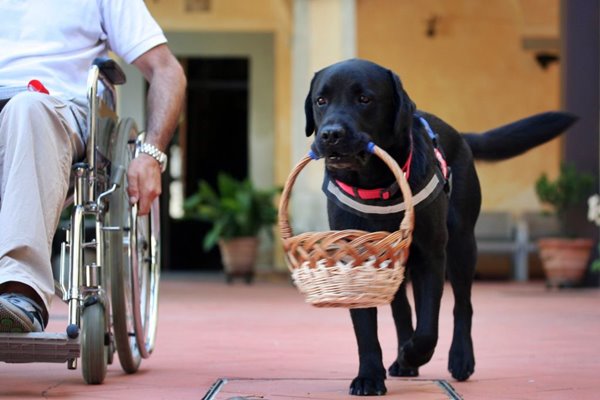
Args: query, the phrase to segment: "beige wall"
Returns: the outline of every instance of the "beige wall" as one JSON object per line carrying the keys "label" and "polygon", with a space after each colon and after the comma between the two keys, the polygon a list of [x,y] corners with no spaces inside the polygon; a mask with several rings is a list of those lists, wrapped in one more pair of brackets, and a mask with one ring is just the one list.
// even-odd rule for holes
{"label": "beige wall", "polygon": [[[443,0],[357,0],[357,30],[358,56],[380,63],[396,71],[400,76],[409,94],[420,109],[436,114],[462,132],[479,132],[539,112],[559,109],[559,65],[553,64],[545,71],[535,62],[533,50],[523,50],[522,41],[524,37],[558,38],[558,0]],[[540,208],[532,188],[536,179],[543,170],[552,174],[557,173],[560,157],[560,140],[556,140],[517,158],[494,164],[478,163],[477,167],[483,188],[483,208],[517,212]],[[435,15],[437,19],[436,36],[426,36],[427,20]]]}
{"label": "beige wall", "polygon": [[[420,108],[438,115],[461,131],[481,131],[538,112],[559,108],[559,65],[553,64],[545,71],[535,62],[534,52],[523,48],[522,39],[534,37],[558,38],[558,0],[356,0],[356,39],[357,55],[380,63],[398,72],[411,96]],[[274,34],[274,144],[274,181],[283,183],[293,162],[292,143],[292,71],[302,60],[292,60],[293,48],[298,39],[293,34],[293,2],[289,0],[212,0],[209,12],[186,11],[186,0],[155,0],[147,3],[149,9],[166,31],[205,32],[269,32]],[[484,209],[511,210],[515,212],[540,208],[532,188],[535,180],[543,170],[556,175],[560,158],[560,139],[510,161],[493,164],[479,163],[478,168],[484,192]],[[309,10],[310,73],[322,67],[324,60],[336,61],[345,55],[336,37],[341,30],[340,0],[306,0]],[[436,35],[432,38],[425,36],[427,20],[435,15],[438,21]]]}
{"label": "beige wall", "polygon": [[[409,93],[419,108],[437,114],[459,130],[473,132],[482,131],[541,111],[559,109],[559,66],[554,64],[544,71],[535,61],[533,51],[523,49],[522,38],[558,38],[559,0],[241,0],[213,0],[209,12],[190,12],[185,9],[186,0],[154,0],[146,3],[150,10],[167,32],[204,33],[269,33],[273,35],[273,133],[274,153],[259,156],[273,158],[273,180],[279,184],[284,182],[292,166],[309,143],[303,136],[303,102],[311,75],[325,65],[355,54],[382,64],[399,73]],[[495,164],[479,163],[477,167],[482,181],[485,210],[507,210],[515,213],[540,208],[532,187],[541,171],[557,174],[561,147],[557,140],[516,159]],[[426,36],[427,19],[437,15],[437,32],[432,38]],[[314,192],[307,191],[312,197],[321,196],[319,178]],[[348,21],[348,9],[356,14],[356,21]],[[280,253],[275,264],[282,268]],[[356,32],[349,33],[356,22]],[[309,218],[295,218],[308,222]],[[310,213],[315,208],[305,207]]]}
{"label": "beige wall", "polygon": [[282,9],[289,8],[289,1],[281,0],[210,0],[210,8],[206,11],[190,11],[186,9],[186,4],[193,3],[187,0],[154,0],[146,2],[147,7],[165,30],[196,31],[200,30],[209,31],[272,31],[278,29],[289,17],[281,18]]}
{"label": "beige wall", "polygon": [[274,153],[255,155],[262,157],[272,157],[274,161],[274,181],[280,183],[284,181],[291,162],[289,151],[291,96],[291,43],[292,19],[291,0],[214,0],[210,2],[211,8],[207,11],[186,11],[186,0],[154,0],[146,3],[150,11],[165,31],[190,33],[197,32],[273,33],[274,60],[273,73],[273,116],[274,132],[262,132],[261,135],[272,135],[275,149]]}

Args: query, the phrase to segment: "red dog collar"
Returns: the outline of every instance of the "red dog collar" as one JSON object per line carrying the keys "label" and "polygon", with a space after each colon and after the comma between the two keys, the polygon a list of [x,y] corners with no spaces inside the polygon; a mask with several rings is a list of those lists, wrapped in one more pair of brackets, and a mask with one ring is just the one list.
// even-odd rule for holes
{"label": "red dog collar", "polygon": [[[336,180],[336,184],[346,193],[351,196],[364,200],[387,200],[393,196],[398,189],[397,183],[395,181],[389,188],[362,189],[352,186],[338,180]],[[413,142],[412,131],[410,137],[410,151],[407,159],[402,169],[407,180],[409,179],[410,173],[410,168],[412,160],[413,148]]]}
{"label": "red dog collar", "polygon": [[351,186],[344,183],[336,179],[336,184],[346,193],[351,196],[364,200],[387,200],[391,197],[393,193],[391,188],[362,189]]}

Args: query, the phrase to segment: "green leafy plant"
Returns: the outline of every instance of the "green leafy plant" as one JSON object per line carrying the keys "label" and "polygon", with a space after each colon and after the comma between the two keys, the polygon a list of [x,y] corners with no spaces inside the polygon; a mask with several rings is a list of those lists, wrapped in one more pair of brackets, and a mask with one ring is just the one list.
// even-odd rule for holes
{"label": "green leafy plant", "polygon": [[[593,261],[591,265],[591,271],[596,272],[600,272],[600,258],[598,258]],[[598,244],[597,248],[600,254],[600,244]]]}
{"label": "green leafy plant", "polygon": [[554,214],[559,218],[565,232],[566,219],[566,214],[571,208],[580,204],[587,199],[593,190],[594,182],[594,178],[591,174],[579,172],[574,166],[563,164],[561,166],[559,176],[553,181],[549,180],[545,173],[540,176],[536,182],[535,189],[538,197],[541,203],[549,205],[552,209]]}
{"label": "green leafy plant", "polygon": [[204,250],[210,250],[221,239],[226,240],[238,237],[255,236],[263,229],[269,227],[277,221],[277,208],[274,204],[275,196],[282,190],[278,188],[256,189],[248,179],[242,180],[237,180],[225,173],[219,173],[216,191],[205,179],[199,182],[197,191],[186,199],[184,203],[185,217],[193,218],[212,223],[212,227],[204,238],[203,244]]}

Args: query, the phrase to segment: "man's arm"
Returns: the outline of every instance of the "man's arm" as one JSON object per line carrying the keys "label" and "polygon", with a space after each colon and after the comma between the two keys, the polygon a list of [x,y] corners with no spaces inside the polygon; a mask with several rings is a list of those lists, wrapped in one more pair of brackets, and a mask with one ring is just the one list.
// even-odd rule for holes
{"label": "man's arm", "polygon": [[[146,142],[152,144],[162,151],[165,151],[174,133],[182,109],[185,93],[186,79],[181,66],[169,49],[167,45],[159,45],[140,56],[132,64],[138,68],[149,83],[149,88],[147,98],[147,116]],[[146,154],[141,154],[131,162],[128,172],[128,190],[131,204],[138,202],[138,210],[141,215],[147,214],[153,201],[161,192],[161,173],[159,164],[155,159]]]}

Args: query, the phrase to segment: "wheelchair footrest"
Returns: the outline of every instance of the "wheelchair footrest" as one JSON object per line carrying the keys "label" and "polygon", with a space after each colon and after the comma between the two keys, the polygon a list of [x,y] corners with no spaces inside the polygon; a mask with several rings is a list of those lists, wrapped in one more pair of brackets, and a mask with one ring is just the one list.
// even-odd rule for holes
{"label": "wheelchair footrest", "polygon": [[80,354],[80,342],[78,338],[74,339],[69,338],[66,334],[56,333],[0,333],[0,361],[11,363],[18,363],[41,362],[63,363],[69,360],[78,358]]}

